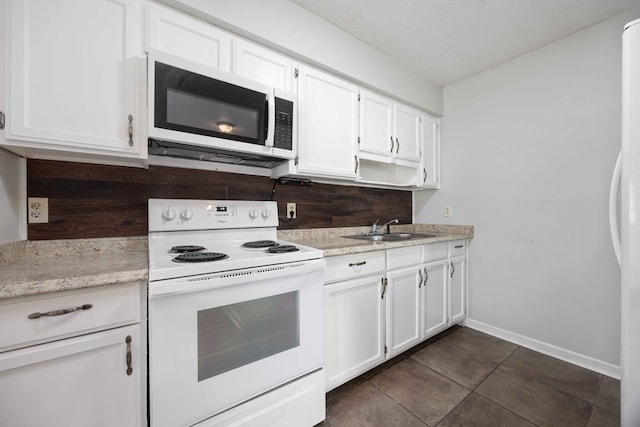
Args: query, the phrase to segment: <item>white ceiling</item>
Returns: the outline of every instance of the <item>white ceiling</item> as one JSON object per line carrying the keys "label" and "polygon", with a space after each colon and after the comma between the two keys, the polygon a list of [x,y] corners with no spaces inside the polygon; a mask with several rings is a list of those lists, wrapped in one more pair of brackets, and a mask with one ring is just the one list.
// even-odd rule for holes
{"label": "white ceiling", "polygon": [[640,0],[291,0],[382,52],[400,61],[434,83],[444,86],[461,80],[587,27],[605,20],[634,6],[640,6]]}

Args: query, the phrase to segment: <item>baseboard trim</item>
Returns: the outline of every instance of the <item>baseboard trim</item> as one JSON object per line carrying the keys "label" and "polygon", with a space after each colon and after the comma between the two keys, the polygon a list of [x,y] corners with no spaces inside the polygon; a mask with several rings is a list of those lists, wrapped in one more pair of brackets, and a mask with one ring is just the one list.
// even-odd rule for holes
{"label": "baseboard trim", "polygon": [[470,328],[505,340],[556,358],[619,380],[621,376],[621,367],[555,346],[515,333],[471,319],[466,319],[464,325]]}

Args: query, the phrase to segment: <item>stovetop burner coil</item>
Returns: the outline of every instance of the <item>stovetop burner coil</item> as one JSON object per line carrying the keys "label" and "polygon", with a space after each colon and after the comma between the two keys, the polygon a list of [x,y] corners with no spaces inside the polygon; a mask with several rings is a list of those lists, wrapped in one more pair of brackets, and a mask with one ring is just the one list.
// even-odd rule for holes
{"label": "stovetop burner coil", "polygon": [[186,262],[184,263],[193,262],[205,262],[222,260],[228,258],[228,255],[222,253],[208,252],[191,252],[189,253],[184,253],[173,258],[173,262]]}
{"label": "stovetop burner coil", "polygon": [[169,253],[189,253],[201,251],[205,249],[204,247],[195,245],[180,245],[178,246],[174,246],[170,249]]}
{"label": "stovetop burner coil", "polygon": [[242,247],[249,248],[263,248],[276,247],[280,244],[272,240],[257,240],[259,241],[254,241],[246,242],[242,244]]}
{"label": "stovetop burner coil", "polygon": [[267,253],[281,253],[294,252],[299,250],[300,249],[293,245],[280,245],[278,246],[272,247],[266,250]]}

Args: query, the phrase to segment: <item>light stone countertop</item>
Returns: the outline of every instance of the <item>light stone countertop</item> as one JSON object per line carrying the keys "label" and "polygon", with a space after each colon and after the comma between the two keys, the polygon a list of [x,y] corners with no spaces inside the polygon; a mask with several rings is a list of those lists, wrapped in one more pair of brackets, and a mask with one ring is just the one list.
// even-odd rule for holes
{"label": "light stone countertop", "polygon": [[[23,241],[0,246],[0,301],[14,298],[109,285],[148,281],[148,240],[146,236],[135,237],[38,241]],[[391,242],[372,242],[346,238],[342,236],[368,234],[370,227],[360,227],[290,230],[278,230],[278,238],[292,242],[321,249],[326,257],[446,241],[472,238],[474,233],[473,226],[464,226],[415,224],[411,225],[391,225],[391,232],[437,234],[437,237]]]}
{"label": "light stone countertop", "polygon": [[148,259],[147,236],[141,237],[92,239],[80,239],[41,241],[23,241],[0,246],[0,300],[70,290],[117,284],[148,281]]}
{"label": "light stone countertop", "polygon": [[371,227],[328,228],[324,229],[282,230],[278,232],[278,238],[295,243],[312,247],[323,250],[323,255],[327,257],[381,250],[439,242],[474,238],[474,227],[466,225],[411,224],[409,225],[391,225],[391,233],[406,233],[435,234],[437,237],[421,238],[397,241],[377,242],[347,238],[343,236],[363,235],[370,233]]}

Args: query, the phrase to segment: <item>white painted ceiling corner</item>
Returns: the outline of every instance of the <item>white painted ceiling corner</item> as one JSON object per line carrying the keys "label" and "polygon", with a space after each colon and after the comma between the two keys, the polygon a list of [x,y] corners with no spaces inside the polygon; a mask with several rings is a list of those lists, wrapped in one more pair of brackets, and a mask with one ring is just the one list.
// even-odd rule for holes
{"label": "white painted ceiling corner", "polygon": [[426,79],[443,87],[459,81],[605,20],[634,7],[640,7],[640,0],[290,0],[301,6],[414,70]]}

